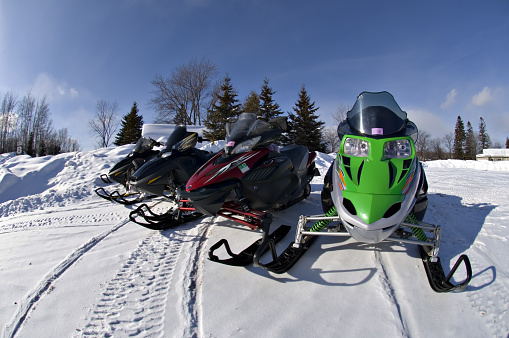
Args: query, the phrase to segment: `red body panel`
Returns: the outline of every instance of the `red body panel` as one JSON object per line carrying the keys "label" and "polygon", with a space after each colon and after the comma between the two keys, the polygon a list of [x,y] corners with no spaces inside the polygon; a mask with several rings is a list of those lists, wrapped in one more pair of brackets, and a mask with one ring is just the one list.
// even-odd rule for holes
{"label": "red body panel", "polygon": [[250,151],[231,157],[230,161],[214,164],[217,158],[223,155],[224,150],[220,152],[201,167],[188,181],[186,185],[186,191],[189,192],[207,185],[221,182],[227,179],[234,178],[240,179],[253,167],[255,163],[270,152],[267,148],[258,149]]}

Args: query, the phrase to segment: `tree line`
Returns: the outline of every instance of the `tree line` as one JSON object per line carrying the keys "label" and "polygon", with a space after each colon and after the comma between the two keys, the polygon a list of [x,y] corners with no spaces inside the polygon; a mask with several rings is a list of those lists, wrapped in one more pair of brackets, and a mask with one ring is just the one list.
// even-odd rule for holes
{"label": "tree line", "polygon": [[[268,120],[283,115],[287,115],[290,131],[281,138],[280,143],[284,145],[294,143],[308,146],[312,150],[330,152],[336,152],[340,144],[336,129],[338,124],[346,118],[346,114],[350,108],[345,105],[339,105],[336,111],[331,113],[332,120],[336,123],[336,127],[325,127],[316,113],[319,109],[311,99],[304,85],[297,95],[297,100],[291,111],[284,113],[273,97],[276,92],[269,86],[269,79],[265,78],[259,92],[252,90],[244,99],[240,99],[228,73],[222,81],[214,81],[218,73],[217,67],[211,61],[192,59],[189,63],[176,67],[168,77],[156,73],[152,82],[154,88],[148,104],[156,111],[155,123],[161,123],[195,125],[203,125],[207,128],[203,135],[210,140],[224,140],[226,122],[244,112],[252,112],[261,118]],[[484,120],[480,117],[479,132],[474,132],[472,125],[468,122],[466,128],[461,124],[455,131],[440,138],[433,138],[427,130],[420,130],[415,149],[420,159],[429,160],[454,158],[461,159],[475,159],[475,155],[490,147],[501,147],[501,144],[491,144]],[[119,124],[111,124],[115,103],[108,110],[103,107],[108,106],[104,102],[97,107],[96,119],[89,123],[95,127],[95,133],[99,140],[98,146],[108,146],[111,142]],[[113,144],[118,145],[136,142],[140,136],[143,119],[134,101],[132,111],[123,117],[122,126]],[[509,137],[505,146],[509,148]]]}
{"label": "tree line", "polygon": [[53,155],[65,152],[76,151],[80,150],[79,141],[69,136],[66,127],[58,130],[54,129],[49,106],[46,97],[40,98],[35,98],[29,90],[20,100],[13,92],[8,92],[1,96],[0,117],[0,153],[12,152],[16,151],[21,147],[22,151],[31,156],[38,156]]}
{"label": "tree line", "polygon": [[[477,154],[481,154],[483,149],[494,148],[502,148],[502,144],[498,142],[492,143],[491,139],[487,131],[487,127],[483,117],[480,117],[477,132],[474,128],[471,122],[467,121],[466,127],[460,115],[458,116],[454,132],[451,132],[442,137],[432,138],[430,133],[425,130],[419,130],[418,140],[416,144],[416,153],[421,160],[455,159],[466,160],[475,160]],[[507,139],[505,147],[509,149],[509,139]]]}
{"label": "tree line", "polygon": [[[155,88],[148,103],[156,112],[155,123],[198,125],[204,125],[206,129],[203,136],[211,140],[224,140],[226,123],[243,112],[251,112],[263,119],[268,120],[285,114],[273,97],[276,92],[269,86],[269,79],[265,78],[259,92],[252,90],[244,100],[238,98],[238,92],[232,84],[232,80],[228,74],[221,82],[213,82],[217,72],[217,67],[209,61],[192,59],[188,64],[179,66],[167,77],[156,74],[152,82]],[[281,145],[294,143],[305,145],[312,150],[327,151],[327,142],[323,134],[323,128],[324,124],[316,113],[319,108],[315,106],[303,85],[297,96],[297,100],[292,112],[287,112],[289,131],[283,135],[280,141]],[[111,123],[115,118],[117,104],[98,101],[95,117],[89,121],[89,128],[98,141],[96,146],[105,147],[110,146],[119,123]],[[133,143],[141,136],[141,128],[143,120],[135,101],[130,112],[123,117],[119,131],[113,144],[118,145]]]}

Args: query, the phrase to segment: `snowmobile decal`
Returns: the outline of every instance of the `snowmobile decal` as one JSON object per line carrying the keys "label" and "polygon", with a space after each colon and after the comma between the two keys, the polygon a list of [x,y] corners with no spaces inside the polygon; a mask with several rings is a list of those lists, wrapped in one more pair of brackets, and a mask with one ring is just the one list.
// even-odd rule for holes
{"label": "snowmobile decal", "polygon": [[336,166],[337,170],[338,173],[341,180],[339,182],[339,186],[341,190],[346,190],[346,185],[344,177],[345,175],[342,168],[342,158],[340,154],[338,152],[337,159],[338,165]]}
{"label": "snowmobile decal", "polygon": [[214,173],[205,183],[209,182],[218,176],[222,175],[223,174],[236,167],[239,167],[239,169],[243,172],[241,173],[246,173],[239,166],[243,164],[247,167],[247,166],[244,162],[255,156],[260,152],[256,151],[255,152],[244,154],[238,158],[233,161],[229,163],[224,167],[221,168],[215,172]]}

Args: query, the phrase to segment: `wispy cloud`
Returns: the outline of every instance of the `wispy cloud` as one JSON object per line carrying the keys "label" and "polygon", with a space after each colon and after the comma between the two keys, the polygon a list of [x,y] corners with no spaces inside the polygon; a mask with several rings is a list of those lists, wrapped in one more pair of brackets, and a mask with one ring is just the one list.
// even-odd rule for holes
{"label": "wispy cloud", "polygon": [[36,95],[45,96],[51,101],[60,99],[65,98],[76,98],[79,94],[77,90],[69,87],[65,80],[57,80],[52,77],[46,73],[39,73],[36,78],[34,84],[32,88],[32,92]]}
{"label": "wispy cloud", "polygon": [[433,137],[441,137],[446,134],[452,131],[452,127],[447,124],[443,119],[443,114],[438,114],[422,109],[407,109],[408,118],[416,124],[419,130],[423,131],[423,130],[427,131],[431,133]]}
{"label": "wispy cloud", "polygon": [[472,103],[477,106],[482,106],[486,104],[491,101],[492,101],[493,97],[491,89],[488,87],[484,87],[482,91],[472,97]]}
{"label": "wispy cloud", "polygon": [[456,97],[458,93],[456,89],[452,89],[447,95],[446,97],[446,101],[441,104],[441,106],[440,106],[442,110],[445,110],[454,104],[456,100]]}

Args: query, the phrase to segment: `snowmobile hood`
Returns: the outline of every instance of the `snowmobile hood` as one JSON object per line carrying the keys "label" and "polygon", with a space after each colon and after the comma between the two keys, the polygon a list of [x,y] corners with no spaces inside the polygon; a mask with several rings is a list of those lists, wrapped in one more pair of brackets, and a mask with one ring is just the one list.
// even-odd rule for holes
{"label": "snowmobile hood", "polygon": [[169,156],[164,158],[156,157],[148,161],[135,171],[131,177],[131,181],[141,180],[147,177],[167,177],[170,173],[172,169],[172,162],[176,156]]}
{"label": "snowmobile hood", "polygon": [[260,149],[247,152],[235,156],[225,157],[224,156],[225,151],[223,150],[214,156],[197,171],[188,181],[186,185],[186,190],[189,192],[203,187],[212,184],[232,179],[241,179],[247,171],[249,171],[259,159],[269,153],[267,148]]}
{"label": "snowmobile hood", "polygon": [[348,206],[350,212],[357,215],[359,218],[367,224],[371,224],[385,217],[385,215],[390,214],[392,208],[396,208],[400,205],[404,198],[404,195],[383,195],[367,194],[344,191],[343,194],[343,204]]}
{"label": "snowmobile hood", "polygon": [[344,135],[334,166],[335,185],[333,191],[334,202],[342,217],[349,217],[351,222],[367,229],[368,225],[376,223],[376,227],[386,227],[403,221],[405,214],[398,221],[390,218],[402,210],[411,206],[415,198],[414,196],[417,178],[415,174],[417,166],[413,141],[411,137],[378,139],[349,135]]}

